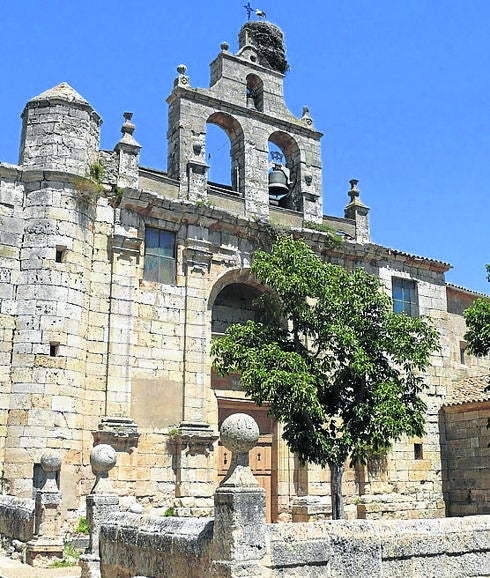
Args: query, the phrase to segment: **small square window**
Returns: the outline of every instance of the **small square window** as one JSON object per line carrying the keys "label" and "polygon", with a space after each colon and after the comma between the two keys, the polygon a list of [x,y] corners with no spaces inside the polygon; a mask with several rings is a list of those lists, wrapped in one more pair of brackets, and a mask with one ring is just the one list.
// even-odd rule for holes
{"label": "small square window", "polygon": [[414,446],[414,459],[417,460],[422,460],[423,458],[423,444],[421,443],[415,443]]}
{"label": "small square window", "polygon": [[50,351],[49,355],[52,357],[57,357],[59,354],[59,343],[55,342],[51,342],[49,351]]}
{"label": "small square window", "polygon": [[392,278],[392,287],[393,309],[395,313],[404,313],[410,316],[415,316],[418,314],[417,309],[417,304],[416,285],[414,281],[406,279],[396,278]]}
{"label": "small square window", "polygon": [[176,260],[175,256],[176,246],[176,237],[174,232],[147,227],[145,231],[145,249],[144,272],[144,279],[164,284],[174,284],[176,275]]}
{"label": "small square window", "polygon": [[55,258],[55,262],[60,263],[64,262],[66,254],[66,247],[62,246],[56,246]]}

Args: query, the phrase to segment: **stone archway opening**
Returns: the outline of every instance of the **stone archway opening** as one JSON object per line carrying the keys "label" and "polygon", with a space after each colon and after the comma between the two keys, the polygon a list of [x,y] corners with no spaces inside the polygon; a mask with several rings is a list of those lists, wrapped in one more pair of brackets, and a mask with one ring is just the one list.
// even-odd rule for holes
{"label": "stone archway opening", "polygon": [[281,181],[287,188],[283,189],[281,195],[280,188],[277,195],[273,195],[274,189],[269,186],[270,200],[271,204],[297,211],[303,210],[302,202],[300,176],[301,156],[301,152],[297,142],[292,136],[285,132],[281,131],[275,131],[269,137],[268,145],[269,157],[269,184],[271,184],[271,178],[273,182]]}
{"label": "stone archway opening", "polygon": [[[255,477],[266,492],[266,515],[268,523],[276,519],[277,501],[277,426],[267,414],[267,407],[259,407],[246,398],[240,384],[240,375],[219,376],[213,369],[211,375],[211,385],[216,397],[218,409],[218,428],[229,415],[242,412],[252,416],[259,423],[260,435],[258,445],[250,452],[250,465]],[[256,299],[265,291],[260,286],[238,282],[232,282],[219,288],[212,305],[211,325],[212,339],[219,339],[230,325],[238,323],[245,323],[250,320],[260,321],[264,313]],[[219,481],[224,478],[228,470],[231,454],[219,442],[217,456],[217,475]]]}
{"label": "stone archway opening", "polygon": [[206,139],[206,150],[207,156],[206,160],[209,165],[208,181],[210,187],[222,189],[226,192],[244,196],[244,140],[243,131],[239,123],[233,116],[220,111],[211,114],[207,120]]}

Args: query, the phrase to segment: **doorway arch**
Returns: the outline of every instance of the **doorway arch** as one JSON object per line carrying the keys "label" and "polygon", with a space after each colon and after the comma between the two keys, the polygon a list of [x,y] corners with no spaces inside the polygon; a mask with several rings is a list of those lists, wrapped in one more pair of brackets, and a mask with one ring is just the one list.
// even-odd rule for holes
{"label": "doorway arch", "polygon": [[[277,424],[267,415],[267,407],[259,407],[253,402],[245,397],[245,393],[241,387],[239,375],[220,376],[213,368],[211,374],[211,387],[215,395],[217,406],[218,428],[225,418],[234,413],[246,413],[255,419],[259,426],[260,435],[258,445],[249,453],[250,465],[255,477],[266,493],[266,516],[268,523],[277,519]],[[255,300],[266,290],[255,282],[242,282],[246,279],[252,281],[248,274],[243,272],[232,272],[219,282],[212,293],[211,312],[211,329],[212,339],[219,339],[230,325],[237,323],[245,323],[249,320],[259,321],[262,313]],[[217,463],[217,477],[220,482],[227,473],[231,457],[230,452],[218,442]]]}

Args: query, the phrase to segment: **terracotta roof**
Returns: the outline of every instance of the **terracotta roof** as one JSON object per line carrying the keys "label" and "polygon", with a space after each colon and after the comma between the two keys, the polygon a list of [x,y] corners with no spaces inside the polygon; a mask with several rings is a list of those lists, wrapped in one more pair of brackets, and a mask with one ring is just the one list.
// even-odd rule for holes
{"label": "terracotta roof", "polygon": [[417,255],[403,251],[387,247],[382,246],[375,243],[370,244],[384,250],[388,252],[388,254],[395,255],[399,255],[412,261],[421,263],[424,262],[436,264],[445,270],[448,270],[452,268],[451,264],[447,262],[427,257]]}
{"label": "terracotta roof", "polygon": [[479,292],[454,284],[447,282],[446,285],[447,288],[452,290],[459,291],[466,293],[472,296],[485,297],[489,297],[489,295],[484,293]]}
{"label": "terracotta roof", "polygon": [[490,401],[490,391],[486,391],[486,387],[490,385],[490,374],[484,374],[484,375],[469,377],[453,385],[452,393],[446,398],[444,406],[459,405],[470,403]]}

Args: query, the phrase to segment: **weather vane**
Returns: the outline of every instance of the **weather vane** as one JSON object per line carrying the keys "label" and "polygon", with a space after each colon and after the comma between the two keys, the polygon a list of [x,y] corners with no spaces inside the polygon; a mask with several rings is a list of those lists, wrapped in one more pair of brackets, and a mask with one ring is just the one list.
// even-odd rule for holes
{"label": "weather vane", "polygon": [[263,11],[259,9],[253,9],[250,4],[250,2],[248,2],[246,6],[245,4],[244,7],[247,12],[248,20],[250,20],[251,13],[255,11],[256,16],[260,18],[266,18],[266,13]]}
{"label": "weather vane", "polygon": [[248,20],[250,20],[251,13],[253,12],[253,8],[250,6],[250,2],[248,2],[247,5],[244,5],[245,10],[246,9],[248,17]]}

